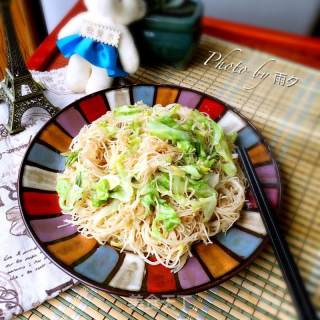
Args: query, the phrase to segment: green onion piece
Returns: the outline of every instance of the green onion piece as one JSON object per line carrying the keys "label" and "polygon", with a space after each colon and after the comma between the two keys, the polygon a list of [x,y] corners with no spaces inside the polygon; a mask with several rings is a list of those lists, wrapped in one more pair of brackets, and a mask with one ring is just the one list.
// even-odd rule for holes
{"label": "green onion piece", "polygon": [[72,151],[74,152],[70,152],[66,154],[66,158],[65,163],[66,167],[70,167],[74,162],[78,161],[78,159],[80,151]]}

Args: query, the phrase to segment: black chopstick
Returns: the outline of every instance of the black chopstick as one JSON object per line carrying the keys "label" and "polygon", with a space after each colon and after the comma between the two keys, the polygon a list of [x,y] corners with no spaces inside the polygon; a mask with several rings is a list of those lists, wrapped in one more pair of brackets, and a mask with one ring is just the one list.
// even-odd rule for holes
{"label": "black chopstick", "polygon": [[307,320],[318,319],[314,308],[311,302],[298,269],[290,252],[289,248],[285,239],[282,235],[276,219],[276,215],[273,209],[272,209],[260,183],[247,153],[245,149],[240,147],[236,147],[238,154],[243,165],[243,168],[255,198],[271,242],[276,256],[287,284],[289,291],[294,302],[300,319]]}

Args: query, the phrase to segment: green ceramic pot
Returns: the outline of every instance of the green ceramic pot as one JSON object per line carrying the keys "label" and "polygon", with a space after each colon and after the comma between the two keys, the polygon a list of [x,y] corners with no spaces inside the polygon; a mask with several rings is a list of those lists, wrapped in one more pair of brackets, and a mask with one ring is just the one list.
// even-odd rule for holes
{"label": "green ceramic pot", "polygon": [[143,63],[155,64],[161,62],[172,65],[180,69],[186,68],[190,60],[199,41],[200,35],[200,21],[203,11],[203,6],[201,0],[188,0],[179,8],[165,10],[158,13],[150,13],[142,20],[132,25],[132,31],[142,59]]}

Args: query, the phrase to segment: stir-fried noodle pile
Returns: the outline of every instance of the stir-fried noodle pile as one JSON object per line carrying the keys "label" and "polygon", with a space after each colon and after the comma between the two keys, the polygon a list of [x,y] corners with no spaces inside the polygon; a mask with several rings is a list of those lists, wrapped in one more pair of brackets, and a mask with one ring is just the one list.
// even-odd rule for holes
{"label": "stir-fried noodle pile", "polygon": [[101,244],[108,244],[123,250],[133,251],[148,263],[154,265],[159,263],[177,272],[182,267],[190,253],[192,243],[199,240],[209,244],[210,237],[222,231],[226,232],[238,218],[245,200],[245,190],[242,174],[237,165],[232,150],[236,134],[225,135],[221,127],[206,115],[194,110],[175,104],[164,107],[157,105],[152,108],[139,104],[139,105],[119,107],[103,116],[90,125],[83,128],[79,134],[73,141],[67,156],[65,171],[59,175],[57,185],[61,207],[64,213],[72,215],[71,223],[77,226],[80,233],[89,238],[94,238]]}

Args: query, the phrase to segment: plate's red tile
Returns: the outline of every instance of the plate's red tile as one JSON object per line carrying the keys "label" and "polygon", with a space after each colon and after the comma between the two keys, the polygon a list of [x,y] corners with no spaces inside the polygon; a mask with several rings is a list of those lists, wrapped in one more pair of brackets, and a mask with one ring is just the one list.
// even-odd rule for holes
{"label": "plate's red tile", "polygon": [[251,190],[248,190],[246,193],[246,207],[249,209],[257,209],[257,204],[255,200],[254,196]]}
{"label": "plate's red tile", "polygon": [[212,99],[208,98],[204,98],[199,108],[199,111],[207,114],[214,120],[218,118],[225,110],[225,107],[220,103]]}
{"label": "plate's red tile", "polygon": [[34,216],[45,215],[56,215],[62,212],[59,206],[58,199],[58,195],[55,193],[52,194],[50,193],[28,192],[23,192],[22,198],[23,202],[23,207],[28,215]]}
{"label": "plate's red tile", "polygon": [[88,121],[92,122],[100,117],[105,114],[108,110],[105,99],[100,95],[95,95],[97,96],[89,97],[80,102],[80,108],[83,113]]}
{"label": "plate's red tile", "polygon": [[173,291],[177,290],[174,274],[171,270],[167,268],[162,265],[156,265],[154,266],[147,264],[147,291],[151,293],[162,292],[166,292]]}

